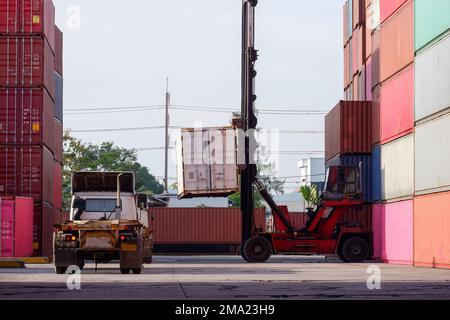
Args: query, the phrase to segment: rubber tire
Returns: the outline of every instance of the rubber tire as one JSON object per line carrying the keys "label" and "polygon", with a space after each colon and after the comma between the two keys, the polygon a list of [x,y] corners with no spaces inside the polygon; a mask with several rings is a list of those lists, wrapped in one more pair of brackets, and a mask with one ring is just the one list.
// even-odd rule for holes
{"label": "rubber tire", "polygon": [[143,270],[143,266],[140,268],[133,268],[131,269],[134,275],[135,274],[141,274]]}
{"label": "rubber tire", "polygon": [[55,270],[56,274],[65,274],[67,271],[67,267],[55,267]]}
{"label": "rubber tire", "polygon": [[[251,238],[245,242],[243,249],[243,255],[244,259],[251,263],[264,263],[269,259],[272,254],[272,247],[270,242],[265,238],[260,236],[256,236]],[[255,252],[255,249],[259,247],[261,250],[261,252]]]}
{"label": "rubber tire", "polygon": [[[369,257],[370,250],[368,242],[364,239],[360,237],[352,237],[345,240],[342,247],[342,256],[345,262],[354,263],[359,263],[364,261],[368,259]],[[359,249],[356,254],[355,249]]]}
{"label": "rubber tire", "polygon": [[121,268],[120,270],[121,274],[129,274],[130,273],[130,269],[128,268]]}

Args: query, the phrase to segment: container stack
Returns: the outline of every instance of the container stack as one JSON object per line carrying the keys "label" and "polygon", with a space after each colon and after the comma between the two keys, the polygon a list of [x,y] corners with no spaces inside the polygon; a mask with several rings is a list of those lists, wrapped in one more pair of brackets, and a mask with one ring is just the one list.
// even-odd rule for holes
{"label": "container stack", "polygon": [[53,204],[60,200],[55,198],[55,191],[62,186],[54,184],[54,158],[62,148],[60,133],[55,130],[55,109],[56,89],[54,72],[56,47],[55,42],[55,8],[51,0],[19,0],[15,1],[1,0],[0,6],[0,156],[2,165],[0,167],[0,196],[19,196],[32,197],[34,201],[33,236],[34,255],[48,256],[52,255],[52,235],[55,213]]}
{"label": "container stack", "polygon": [[414,262],[415,266],[450,268],[450,170],[449,166],[450,152],[450,14],[450,0],[415,0],[415,68],[414,72],[415,82],[415,110],[414,114],[415,128],[414,151],[415,164],[414,201]]}

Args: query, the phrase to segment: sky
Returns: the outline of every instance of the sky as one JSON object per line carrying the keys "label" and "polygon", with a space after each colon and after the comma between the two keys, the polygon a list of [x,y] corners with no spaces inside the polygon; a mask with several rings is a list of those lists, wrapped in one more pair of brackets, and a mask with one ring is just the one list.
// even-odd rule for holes
{"label": "sky", "polygon": [[[207,126],[227,126],[231,117],[229,109],[240,110],[241,0],[76,0],[54,0],[56,8],[56,23],[64,33],[64,127],[73,130],[73,135],[85,142],[100,143],[107,140],[127,148],[159,148],[164,146],[164,130],[159,129],[89,132],[79,131],[144,127],[159,127],[164,125],[164,110],[159,107],[164,104],[167,76],[172,105],[207,108],[222,108],[227,112],[210,112],[181,109],[170,109],[170,125],[182,127]],[[256,12],[256,47],[259,51],[257,86],[257,109],[329,111],[343,96],[342,0],[260,0]],[[259,114],[258,128],[284,130],[273,136],[276,141],[270,148],[291,153],[272,156],[277,165],[276,176],[289,178],[285,191],[293,191],[300,179],[297,162],[303,158],[322,154],[292,154],[292,151],[324,151],[324,137],[322,133],[292,133],[285,130],[324,131],[324,115],[274,114]],[[147,166],[152,174],[161,179],[164,173],[164,150],[138,151],[138,161]],[[172,153],[169,168],[170,184],[176,176],[175,152]],[[177,129],[171,129],[171,139],[175,141]],[[136,106],[151,106],[155,107],[136,111]],[[95,108],[123,108],[99,111]]]}

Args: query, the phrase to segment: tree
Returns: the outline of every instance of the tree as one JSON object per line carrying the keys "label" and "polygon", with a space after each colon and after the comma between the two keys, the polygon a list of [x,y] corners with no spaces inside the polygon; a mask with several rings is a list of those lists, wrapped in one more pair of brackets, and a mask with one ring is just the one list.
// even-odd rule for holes
{"label": "tree", "polygon": [[318,205],[320,200],[318,195],[317,188],[315,185],[310,186],[304,185],[305,186],[301,186],[300,191],[306,203],[306,208],[311,210],[312,209],[313,209]]}
{"label": "tree", "polygon": [[137,155],[135,150],[117,147],[111,142],[104,142],[99,145],[89,144],[84,143],[71,135],[69,130],[65,130],[63,139],[64,151],[63,182],[63,199],[64,209],[68,209],[70,205],[71,191],[71,174],[75,171],[131,171],[135,173],[136,191],[149,194],[160,193],[163,191],[163,187],[149,171],[147,167],[143,166],[137,162]]}

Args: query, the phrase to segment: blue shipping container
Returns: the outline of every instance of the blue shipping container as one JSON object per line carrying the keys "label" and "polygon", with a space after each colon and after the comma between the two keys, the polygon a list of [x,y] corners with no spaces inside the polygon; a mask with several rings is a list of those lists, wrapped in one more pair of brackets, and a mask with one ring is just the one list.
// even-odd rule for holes
{"label": "blue shipping container", "polygon": [[361,168],[363,200],[367,202],[372,202],[372,155],[337,155],[326,163],[326,167],[332,166],[347,165],[351,165],[358,166],[361,162]]}
{"label": "blue shipping container", "polygon": [[377,202],[381,201],[382,197],[381,182],[381,149],[380,145],[373,147],[372,158],[372,200],[373,202]]}
{"label": "blue shipping container", "polygon": [[54,117],[63,122],[63,78],[56,72],[54,73],[55,83],[55,100],[54,113]]}

